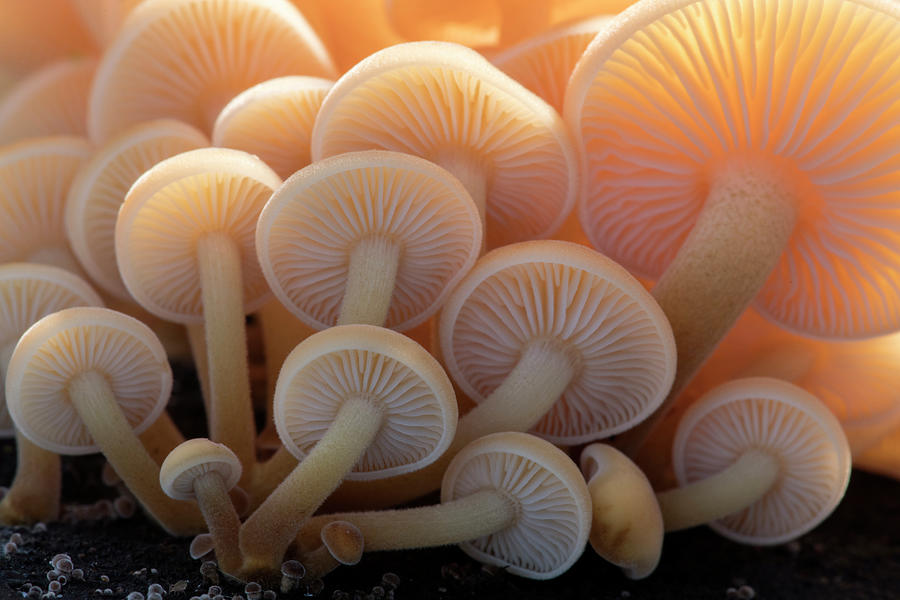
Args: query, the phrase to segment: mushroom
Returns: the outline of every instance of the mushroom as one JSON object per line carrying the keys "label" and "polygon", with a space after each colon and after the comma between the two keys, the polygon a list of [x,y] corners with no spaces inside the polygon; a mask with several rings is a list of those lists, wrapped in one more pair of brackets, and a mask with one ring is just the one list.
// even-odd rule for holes
{"label": "mushroom", "polygon": [[23,80],[5,96],[0,95],[0,145],[26,138],[56,135],[86,136],[86,110],[88,93],[97,63],[96,59],[79,58],[62,60],[44,67]]}
{"label": "mushroom", "polygon": [[132,10],[123,28],[103,55],[92,89],[88,107],[88,130],[92,139],[101,142],[130,125],[155,118],[172,117],[210,133],[215,119],[225,104],[238,93],[255,84],[278,76],[300,74],[329,77],[334,76],[334,68],[325,49],[302,15],[286,0],[230,0],[226,3],[203,0],[147,0]]}
{"label": "mushroom", "polygon": [[417,42],[396,45],[380,51],[361,61],[339,79],[324,100],[314,126],[311,144],[313,160],[345,152],[377,148],[414,154],[442,166],[462,182],[479,208],[485,227],[486,244],[489,248],[524,240],[549,236],[563,223],[574,204],[578,179],[576,155],[564,123],[551,107],[503,73],[474,51],[455,44],[436,42]]}
{"label": "mushroom", "polygon": [[256,261],[253,239],[257,217],[268,197],[282,183],[276,174],[258,158],[236,150],[208,148],[179,154],[155,165],[134,183],[119,211],[115,233],[115,248],[122,278],[131,295],[146,309],[160,318],[189,325],[202,324],[205,332],[206,362],[198,367],[208,372],[210,405],[210,437],[231,448],[242,462],[244,480],[249,480],[255,460],[254,429],[247,359],[245,314],[257,309],[268,299],[268,288]]}
{"label": "mushroom", "polygon": [[884,437],[875,444],[854,458],[854,466],[860,469],[881,475],[900,479],[900,433],[896,430]]}
{"label": "mushroom", "polygon": [[713,389],[686,412],[677,431],[673,451],[675,473],[681,487],[657,494],[667,532],[706,523],[721,535],[741,543],[756,545],[780,544],[795,538],[812,529],[830,514],[843,496],[849,481],[851,462],[848,444],[838,422],[825,406],[809,393],[791,384],[775,379],[761,377],[735,380]]}
{"label": "mushroom", "polygon": [[314,163],[293,175],[273,195],[262,212],[257,226],[256,247],[262,270],[275,296],[299,319],[316,330],[338,324],[363,323],[405,330],[422,323],[435,313],[458,280],[470,269],[481,249],[481,224],[477,209],[462,184],[447,171],[423,159],[395,152],[371,151],[344,154]]}
{"label": "mushroom", "polygon": [[142,0],[70,0],[82,23],[99,47],[107,47],[118,33],[128,15]]}
{"label": "mushroom", "polygon": [[35,444],[59,454],[83,454],[101,451],[130,490],[153,518],[171,534],[182,535],[197,531],[202,522],[199,514],[166,497],[158,485],[158,467],[136,435],[148,428],[163,412],[171,390],[172,378],[164,350],[149,328],[138,320],[105,308],[79,307],[65,309],[46,316],[30,327],[20,339],[10,360],[6,380],[6,395],[9,411],[19,430]]}
{"label": "mushroom", "polygon": [[241,464],[232,451],[225,446],[204,438],[196,438],[184,442],[172,450],[160,467],[159,482],[162,489],[170,498],[177,500],[196,500],[211,535],[219,566],[225,572],[232,572],[241,565],[241,557],[238,547],[239,516],[229,496],[229,490],[235,487],[241,475]]}
{"label": "mushroom", "polygon": [[504,567],[512,574],[535,579],[550,579],[563,573],[581,556],[587,541],[591,523],[591,499],[586,485],[577,467],[566,454],[551,444],[532,435],[516,432],[503,432],[485,436],[464,447],[447,467],[441,486],[441,505],[373,512],[339,513],[314,517],[304,525],[298,538],[298,546],[309,549],[327,523],[337,520],[353,523],[362,533],[367,551],[395,550],[435,546],[457,543],[469,556],[483,563]]}
{"label": "mushroom", "polygon": [[593,515],[589,542],[598,555],[621,568],[629,579],[642,579],[650,575],[659,563],[663,542],[664,527],[662,514],[652,487],[643,472],[626,456],[611,446],[597,443],[587,446],[581,453],[580,465],[588,484],[592,502]]}
{"label": "mushroom", "polygon": [[[365,547],[364,539],[360,530],[352,523],[345,521],[330,521],[322,527],[320,532],[321,546],[302,556],[305,578],[312,580],[321,578],[341,565],[353,566],[361,560]],[[286,575],[283,566],[281,574]]]}
{"label": "mushroom", "polygon": [[240,527],[240,546],[244,561],[239,577],[244,578],[276,572],[303,521],[314,512],[343,479],[368,480],[408,472],[430,464],[446,450],[454,436],[458,410],[451,383],[437,361],[415,342],[392,330],[366,325],[346,325],[330,328],[306,338],[288,357],[279,376],[274,402],[276,427],[283,444],[300,462]]}
{"label": "mushroom", "polygon": [[596,37],[575,69],[566,92],[564,116],[577,137],[583,158],[579,217],[593,245],[630,269],[660,278],[653,292],[672,324],[678,346],[679,365],[673,390],[659,411],[622,443],[633,455],[715,345],[754,298],[761,310],[787,327],[820,337],[864,337],[900,330],[900,196],[897,191],[900,156],[895,150],[900,128],[895,100],[900,93],[894,40],[900,39],[900,5],[878,0],[810,0],[797,7],[774,0],[671,0],[635,4]]}
{"label": "mushroom", "polygon": [[[18,340],[28,328],[42,317],[61,309],[76,306],[101,306],[102,301],[89,285],[75,275],[57,267],[24,263],[7,263],[0,266],[0,333],[0,382],[5,380],[8,363]],[[59,513],[61,478],[60,460],[57,454],[34,444],[14,427],[7,411],[4,390],[0,388],[0,436],[16,438],[17,458],[16,474],[8,491],[0,503],[0,523],[13,524],[55,520]]]}

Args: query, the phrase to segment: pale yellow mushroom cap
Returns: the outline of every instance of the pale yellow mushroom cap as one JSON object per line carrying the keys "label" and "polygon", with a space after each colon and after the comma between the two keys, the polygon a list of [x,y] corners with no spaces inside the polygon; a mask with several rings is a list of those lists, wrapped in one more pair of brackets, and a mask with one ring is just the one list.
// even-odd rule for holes
{"label": "pale yellow mushroom cap", "polygon": [[205,438],[194,438],[181,443],[169,453],[160,468],[159,478],[162,489],[169,497],[179,500],[195,500],[194,479],[211,472],[218,473],[227,489],[233,488],[241,477],[242,469],[240,462],[235,455],[228,447]]}

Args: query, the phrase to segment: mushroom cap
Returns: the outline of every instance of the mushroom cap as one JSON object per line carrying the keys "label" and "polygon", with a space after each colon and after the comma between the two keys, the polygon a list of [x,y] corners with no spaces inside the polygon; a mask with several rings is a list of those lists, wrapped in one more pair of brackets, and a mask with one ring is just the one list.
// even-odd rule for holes
{"label": "mushroom cap", "polygon": [[575,65],[597,33],[611,22],[613,15],[602,15],[573,23],[566,23],[536,36],[527,39],[491,57],[491,62],[510,76],[543,99],[557,111],[562,112],[564,96],[567,84]]}
{"label": "mushroom cap", "polygon": [[130,187],[143,173],[164,159],[189,150],[206,147],[210,144],[201,132],[193,127],[171,119],[160,119],[140,124],[111,139],[80,168],[70,187],[65,208],[65,220],[66,232],[74,253],[90,277],[109,293],[122,300],[132,301],[120,275],[115,253],[115,228],[118,212]]}
{"label": "mushroom cap", "polygon": [[419,469],[433,462],[447,449],[455,434],[458,412],[452,385],[438,362],[424,349],[409,338],[388,329],[366,325],[345,325],[330,328],[312,335],[298,345],[286,359],[279,375],[274,395],[274,418],[277,431],[286,449],[301,461],[327,430],[345,400],[362,396],[381,407],[383,422],[375,439],[346,478],[352,480],[378,479]]}
{"label": "mushroom cap", "polygon": [[557,112],[473,50],[455,44],[438,42],[414,42],[391,46],[368,57],[345,73],[326,96],[314,126],[311,145],[314,160],[350,151],[378,148],[414,154],[442,165],[442,156],[449,161],[463,157],[486,172],[487,246],[492,247],[526,239],[547,237],[560,227],[573,207],[578,187],[577,157],[568,132]]}
{"label": "mushroom cap", "polygon": [[536,426],[534,432],[558,444],[583,443],[624,431],[647,417],[660,405],[672,383],[675,371],[675,344],[669,323],[651,295],[626,270],[595,251],[573,243],[545,240],[519,243],[494,250],[482,257],[449,296],[440,314],[439,334],[442,356],[447,369],[464,394],[479,404],[486,399],[512,371],[528,343],[538,340],[552,340],[561,345],[572,358],[576,374],[562,396]]}
{"label": "mushroom cap", "polygon": [[713,389],[687,410],[680,423],[673,446],[673,466],[679,485],[686,485],[718,473],[732,464],[748,449],[762,450],[776,456],[781,468],[777,481],[768,492],[748,508],[709,524],[718,533],[737,542],[755,545],[774,545],[796,538],[816,526],[832,512],[843,496],[849,481],[851,462],[849,447],[839,423],[823,404],[808,392],[781,380],[760,377],[735,380]]}
{"label": "mushroom cap", "polygon": [[320,534],[321,541],[333,558],[341,564],[346,565],[355,565],[360,561],[364,552],[364,539],[362,533],[352,522],[338,520],[329,522],[322,527]]}
{"label": "mushroom cap", "polygon": [[276,297],[297,317],[312,328],[323,329],[337,324],[346,285],[351,253],[360,241],[375,236],[388,237],[401,248],[395,285],[385,327],[405,331],[425,321],[438,310],[451,289],[473,265],[481,249],[482,227],[477,208],[463,185],[447,171],[423,159],[402,153],[375,150],[344,154],[319,161],[294,174],[273,195],[260,216],[257,227],[256,248],[263,272]]}
{"label": "mushroom cap", "polygon": [[0,148],[0,248],[0,263],[29,260],[43,248],[64,246],[68,252],[64,228],[64,205],[68,189],[80,164],[90,156],[91,148],[86,140],[74,137],[47,137],[21,141]]}
{"label": "mushroom cap", "polygon": [[164,319],[186,324],[203,322],[203,309],[196,253],[196,240],[208,233],[228,233],[241,249],[245,312],[252,312],[267,302],[269,290],[256,259],[254,236],[259,213],[273,191],[281,185],[281,179],[258,158],[241,151],[215,148],[204,148],[183,153],[164,160],[147,171],[131,187],[119,211],[115,233],[115,251],[123,281],[131,294],[145,309]]}
{"label": "mushroom cap", "polygon": [[[29,263],[7,263],[0,266],[0,350],[14,345],[26,330],[42,317],[62,309],[77,306],[102,306],[102,300],[90,286],[76,275],[58,267]],[[5,389],[0,389],[0,438],[12,436],[14,429],[6,408]],[[6,376],[0,373],[0,381]],[[5,367],[0,363],[0,369]]]}
{"label": "mushroom cap", "polygon": [[255,84],[278,76],[300,74],[329,77],[336,73],[323,45],[298,10],[285,0],[147,0],[131,11],[123,27],[103,56],[92,88],[88,110],[88,130],[92,139],[102,141],[129,125],[159,117],[172,117],[208,131],[221,109],[234,95]]}
{"label": "mushroom cap", "polygon": [[592,42],[574,71],[567,90],[564,113],[583,153],[580,217],[591,244],[629,268],[655,277],[665,270],[696,221],[713,176],[731,160],[758,159],[770,164],[795,189],[797,220],[790,241],[756,300],[760,309],[787,327],[820,337],[864,337],[898,330],[900,319],[900,246],[896,232],[900,230],[900,103],[900,65],[896,60],[900,35],[900,4],[886,0],[805,0],[792,9],[778,0],[664,0],[639,3],[627,10]]}
{"label": "mushroom cap", "polygon": [[592,499],[593,518],[591,527],[590,542],[596,553],[606,560],[622,568],[629,579],[641,579],[650,575],[659,563],[663,544],[664,530],[663,517],[653,489],[647,478],[637,465],[621,452],[609,445],[595,443],[588,446],[582,451],[580,462]]}
{"label": "mushroom cap", "polygon": [[442,479],[441,502],[448,502],[487,489],[497,490],[511,498],[517,505],[516,522],[502,531],[460,544],[463,551],[480,562],[506,567],[512,574],[535,579],[550,579],[563,573],[580,557],[587,543],[592,518],[591,499],[585,482],[578,468],[566,454],[551,444],[534,436],[518,432],[503,432],[484,436],[465,446],[448,466]]}
{"label": "mushroom cap", "polygon": [[165,408],[172,387],[172,373],[163,347],[150,329],[138,320],[105,308],[79,307],[65,309],[44,317],[27,330],[18,343],[11,359],[6,380],[6,391],[9,410],[19,430],[34,443],[57,454],[86,454],[100,451],[68,397],[68,383],[80,374],[93,370],[102,373],[107,380],[126,419],[136,434],[140,434],[156,421]]}
{"label": "mushroom cap", "polygon": [[63,59],[44,67],[23,80],[3,98],[0,107],[0,145],[26,138],[56,135],[86,136],[86,124],[87,99],[97,62],[94,58]]}
{"label": "mushroom cap", "polygon": [[181,443],[167,455],[160,468],[159,479],[162,490],[170,497],[177,500],[195,500],[194,479],[211,472],[218,473],[225,485],[225,489],[231,489],[237,484],[242,472],[242,466],[235,454],[228,447],[205,438],[194,438]]}
{"label": "mushroom cap", "polygon": [[100,47],[104,47],[109,45],[121,28],[130,11],[138,5],[143,0],[71,0],[73,7],[76,11],[82,23]]}
{"label": "mushroom cap", "polygon": [[303,76],[287,76],[266,81],[249,88],[236,96],[223,108],[214,125],[212,135],[212,145],[242,150],[258,156],[278,173],[280,177],[286,178],[310,163],[310,139],[315,118],[323,99],[334,82],[326,79]]}

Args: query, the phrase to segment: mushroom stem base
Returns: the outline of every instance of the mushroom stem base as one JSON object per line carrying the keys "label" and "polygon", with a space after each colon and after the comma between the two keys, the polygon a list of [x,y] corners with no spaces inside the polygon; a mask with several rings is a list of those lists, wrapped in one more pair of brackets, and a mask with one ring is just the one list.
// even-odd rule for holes
{"label": "mushroom stem base", "polygon": [[59,456],[32,443],[17,430],[16,434],[17,462],[16,474],[10,488],[0,503],[0,524],[7,525],[31,524],[41,521],[52,521],[58,519],[60,504],[61,482],[61,469]]}

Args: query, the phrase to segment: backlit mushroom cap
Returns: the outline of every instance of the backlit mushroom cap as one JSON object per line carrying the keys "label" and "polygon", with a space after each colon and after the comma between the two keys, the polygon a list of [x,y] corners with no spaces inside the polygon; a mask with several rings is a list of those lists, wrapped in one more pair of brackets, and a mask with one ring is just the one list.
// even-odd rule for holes
{"label": "backlit mushroom cap", "polygon": [[[0,350],[12,347],[29,327],[42,317],[62,309],[77,306],[102,306],[102,300],[90,286],[77,276],[60,268],[45,265],[25,263],[7,263],[0,266]],[[5,389],[0,389],[0,438],[12,434],[13,426],[6,409]],[[0,381],[6,374],[0,373]]]}
{"label": "backlit mushroom cap", "polygon": [[485,436],[471,443],[459,452],[445,472],[441,489],[442,504],[484,490],[498,490],[514,500],[518,510],[514,524],[496,533],[460,544],[462,550],[480,562],[506,567],[512,574],[537,579],[550,579],[563,573],[581,556],[587,542],[592,519],[591,500],[585,482],[577,467],[566,454],[549,443],[530,435],[517,432],[505,432]]}
{"label": "backlit mushroom cap", "polygon": [[556,443],[577,444],[608,436],[625,430],[644,419],[660,404],[671,384],[675,368],[675,350],[671,330],[661,310],[646,290],[621,267],[595,251],[575,244],[550,240],[526,242],[497,249],[483,257],[453,291],[442,310],[440,324],[441,352],[449,373],[466,396],[480,403],[505,380],[530,342],[545,341],[559,345],[571,358],[575,374],[564,393],[534,429],[536,433]]}
{"label": "backlit mushroom cap", "polygon": [[115,228],[118,212],[131,185],[147,170],[164,159],[189,150],[206,147],[210,144],[203,134],[191,126],[172,120],[156,120],[133,127],[113,138],[81,167],[72,183],[66,202],[65,223],[66,231],[74,252],[90,277],[108,292],[123,300],[132,300],[119,274],[115,251]]}
{"label": "backlit mushroom cap", "polygon": [[272,193],[282,183],[277,175],[259,159],[243,152],[227,149],[205,148],[180,154],[160,162],[140,177],[130,189],[118,215],[115,234],[116,254],[122,277],[130,293],[144,308],[164,319],[187,324],[203,322],[203,308],[195,248],[198,237],[211,232],[227,232],[240,249],[245,312],[253,312],[268,299],[268,287],[256,260],[254,237],[259,212]]}
{"label": "backlit mushroom cap", "polygon": [[293,76],[273,79],[256,85],[235,96],[220,113],[213,128],[212,145],[242,150],[258,156],[278,173],[282,178],[286,178],[310,163],[310,138],[315,118],[323,99],[334,82],[326,79],[301,76]]}
{"label": "backlit mushroom cap", "polygon": [[81,163],[89,157],[91,149],[86,140],[73,137],[51,137],[23,141],[3,147],[0,151],[0,211],[0,263],[13,261],[52,262],[60,255],[64,255],[71,263],[75,262],[65,240],[64,222],[64,205],[68,189]]}
{"label": "backlit mushroom cap", "polygon": [[104,47],[109,45],[121,28],[130,11],[139,4],[142,0],[70,0],[73,6],[85,27],[100,47]]}
{"label": "backlit mushroom cap", "polygon": [[666,268],[694,225],[717,173],[733,159],[764,162],[793,193],[796,216],[790,239],[757,299],[758,307],[786,326],[818,336],[862,337],[900,329],[900,248],[896,232],[900,230],[900,119],[900,64],[896,59],[900,34],[900,4],[884,0],[809,0],[788,4],[774,0],[666,0],[636,4],[595,39],[574,71],[565,100],[565,119],[580,139],[585,158],[579,216],[593,245],[628,267],[655,276]]}
{"label": "backlit mushroom cap", "polygon": [[93,59],[67,59],[44,67],[19,83],[0,103],[0,144],[6,144],[23,138],[56,135],[86,136],[86,123],[87,99],[97,62]]}
{"label": "backlit mushroom cap", "polygon": [[765,378],[749,378],[729,382],[711,391],[686,412],[679,426],[673,448],[673,463],[676,476],[681,485],[704,479],[722,471],[731,465],[748,449],[773,454],[780,466],[777,481],[765,495],[747,508],[709,525],[720,534],[736,541],[756,545],[773,545],[792,539],[812,529],[830,514],[843,496],[849,481],[851,462],[847,442],[838,422],[822,403],[806,392],[780,380]]}
{"label": "backlit mushroom cap", "polygon": [[436,42],[417,42],[395,45],[367,57],[340,78],[324,100],[313,131],[312,155],[315,160],[344,152],[380,148],[421,156],[446,168],[461,179],[475,198],[475,194],[466,179],[477,180],[486,201],[486,234],[489,247],[550,235],[562,224],[574,204],[578,178],[575,152],[564,123],[552,108],[472,50],[455,44]]}
{"label": "backlit mushroom cap", "polygon": [[263,271],[274,293],[288,309],[309,326],[320,330],[338,323],[355,247],[370,238],[378,238],[394,246],[399,254],[393,291],[384,326],[402,331],[420,324],[436,312],[457,281],[469,270],[481,249],[481,224],[477,209],[462,184],[444,169],[414,156],[385,151],[352,152],[320,161],[296,173],[274,194],[259,218],[256,247]]}
{"label": "backlit mushroom cap", "polygon": [[329,77],[335,74],[330,59],[320,41],[299,12],[285,0],[147,0],[132,11],[122,30],[104,54],[91,93],[88,112],[88,130],[93,140],[102,141],[129,125],[159,117],[171,117],[210,131],[216,117],[226,103],[238,93],[255,84],[279,76],[301,74]]}
{"label": "backlit mushroom cap", "polygon": [[43,318],[26,331],[17,345],[7,372],[6,389],[9,410],[20,431],[34,443],[59,454],[85,454],[98,452],[99,448],[69,401],[67,387],[73,379],[88,371],[99,371],[108,382],[126,419],[136,434],[140,434],[156,421],[165,408],[171,391],[172,375],[164,349],[150,329],[138,320],[104,308],[81,307],[62,310]]}
{"label": "backlit mushroom cap", "polygon": [[346,478],[359,480],[381,478],[421,468],[439,457],[453,440],[457,418],[456,400],[450,382],[440,365],[427,351],[405,336],[387,329],[366,325],[348,325],[330,328],[308,337],[290,354],[282,367],[274,397],[274,416],[278,434],[288,451],[302,461],[328,428],[344,401],[353,398],[364,398],[380,407],[383,421],[375,439]]}
{"label": "backlit mushroom cap", "polygon": [[182,443],[170,452],[160,467],[160,484],[163,490],[169,497],[179,500],[195,500],[194,480],[201,475],[214,471],[220,475],[227,490],[235,486],[240,478],[242,470],[241,464],[235,455],[228,447],[205,438],[194,438]]}

